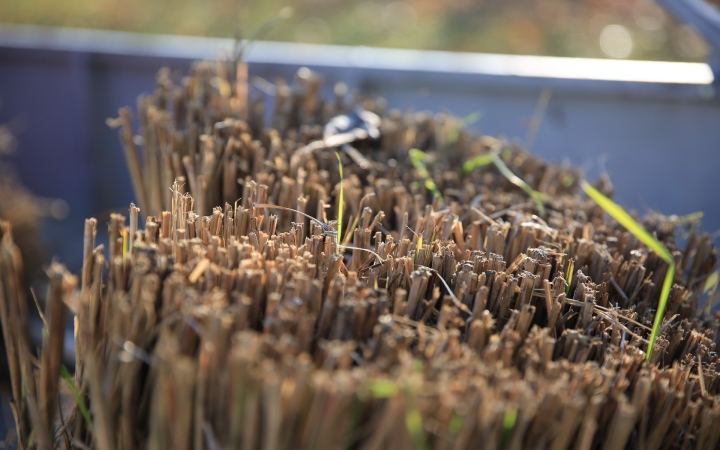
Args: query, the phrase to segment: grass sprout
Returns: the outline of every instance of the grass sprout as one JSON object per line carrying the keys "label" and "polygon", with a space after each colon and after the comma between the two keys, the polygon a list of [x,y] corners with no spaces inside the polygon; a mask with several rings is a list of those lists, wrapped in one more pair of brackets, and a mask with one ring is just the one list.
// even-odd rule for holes
{"label": "grass sprout", "polygon": [[338,203],[337,234],[337,249],[338,253],[342,253],[341,246],[342,238],[341,240],[343,219],[344,201],[344,189],[343,166],[339,154],[336,152],[335,154],[337,158],[338,162],[338,166],[340,177],[340,182]]}
{"label": "grass sprout", "polygon": [[122,260],[124,264],[126,261],[129,249],[128,244],[129,246],[129,229],[125,228],[122,233]]}
{"label": "grass sprout", "polygon": [[377,379],[379,380],[372,380],[369,384],[368,389],[374,398],[389,398],[395,396],[399,391],[397,384],[391,380]]}
{"label": "grass sprout", "polygon": [[467,161],[463,164],[462,171],[463,174],[466,174],[477,168],[486,166],[493,163],[496,155],[493,153],[487,153],[489,154],[480,155],[473,158]]}
{"label": "grass sprout", "polygon": [[425,438],[422,421],[422,417],[417,407],[408,407],[406,411],[405,418],[407,428],[411,436],[416,449],[428,449],[428,445]]}
{"label": "grass sprout", "polygon": [[503,419],[503,427],[500,445],[499,446],[500,449],[506,449],[510,442],[511,437],[517,421],[517,410],[513,408],[509,408],[505,413]]}
{"label": "grass sprout", "polygon": [[703,291],[703,295],[707,293],[712,289],[716,288],[720,279],[720,271],[716,271],[710,275],[706,280]]}
{"label": "grass sprout", "polygon": [[569,296],[570,294],[571,287],[574,270],[574,262],[573,258],[568,260],[567,268],[565,276],[567,284],[566,289],[566,296]]}
{"label": "grass sprout", "polygon": [[478,111],[476,111],[463,118],[460,122],[457,127],[453,128],[448,134],[448,142],[453,145],[458,139],[462,130],[478,121],[483,115]]}
{"label": "grass sprout", "polygon": [[414,262],[417,266],[418,262],[418,258],[419,252],[422,247],[422,243],[423,239],[422,240],[422,235],[419,235],[417,241],[417,243],[415,251],[415,260]]}
{"label": "grass sprout", "polygon": [[527,193],[530,198],[534,201],[538,210],[541,215],[545,215],[545,209],[543,203],[543,195],[539,192],[535,190],[523,180],[512,172],[497,153],[493,152],[484,155],[480,155],[473,158],[464,163],[462,170],[463,174],[466,174],[477,168],[485,166],[493,163],[504,177],[509,181]]}
{"label": "grass sprout", "polygon": [[450,421],[448,426],[448,430],[451,435],[457,435],[461,429],[462,428],[463,420],[457,413],[453,413],[453,414]]}
{"label": "grass sprout", "polygon": [[382,379],[371,380],[367,387],[370,394],[373,398],[380,399],[386,399],[395,397],[401,394],[405,394],[404,397],[406,407],[405,416],[405,421],[407,429],[412,439],[416,449],[428,449],[429,447],[425,438],[422,417],[418,408],[412,404],[411,393],[409,388],[402,389],[398,383],[392,380]]}
{"label": "grass sprout", "polygon": [[433,231],[433,233],[428,244],[428,250],[426,256],[425,266],[430,266],[431,261],[433,254],[432,248],[436,235],[435,231]]}
{"label": "grass sprout", "polygon": [[720,269],[711,274],[706,281],[703,291],[703,295],[708,293],[707,304],[706,302],[705,312],[708,316],[710,314],[712,309],[714,296],[717,289],[720,281]]}
{"label": "grass sprout", "polygon": [[664,260],[669,266],[664,280],[658,305],[649,341],[646,361],[650,362],[654,347],[661,328],[665,310],[672,286],[675,273],[675,262],[669,250],[658,240],[649,233],[639,224],[621,207],[608,198],[595,188],[583,180],[580,185],[587,195],[596,202],[599,206],[639,240]]}
{"label": "grass sprout", "polygon": [[65,380],[69,387],[73,396],[86,424],[91,425],[92,421],[87,407],[72,377],[67,369],[64,364],[61,364],[60,371],[61,371],[61,375]]}
{"label": "grass sprout", "polygon": [[409,152],[409,156],[412,164],[423,179],[425,187],[436,197],[437,197],[442,205],[443,202],[442,195],[437,186],[432,179],[429,172],[426,167],[427,155],[419,149],[411,149]]}
{"label": "grass sprout", "polygon": [[536,191],[523,180],[512,172],[502,160],[499,156],[495,155],[493,162],[498,169],[509,181],[517,186],[527,193],[530,198],[534,201],[541,216],[545,214],[545,210],[542,199],[542,194]]}

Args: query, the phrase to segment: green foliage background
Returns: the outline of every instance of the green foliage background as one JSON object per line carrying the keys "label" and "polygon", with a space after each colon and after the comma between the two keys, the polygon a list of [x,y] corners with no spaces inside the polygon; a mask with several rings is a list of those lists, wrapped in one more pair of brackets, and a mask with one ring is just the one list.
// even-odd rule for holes
{"label": "green foliage background", "polygon": [[0,4],[0,21],[5,22],[132,31],[153,33],[232,37],[239,23],[249,34],[284,7],[292,7],[294,15],[264,38],[274,40],[388,47],[517,54],[592,57],[605,57],[599,43],[600,31],[609,24],[620,24],[629,31],[633,42],[632,59],[695,61],[703,60],[707,52],[706,46],[689,28],[678,25],[651,0],[407,0],[399,6],[388,1],[288,0],[2,0]]}

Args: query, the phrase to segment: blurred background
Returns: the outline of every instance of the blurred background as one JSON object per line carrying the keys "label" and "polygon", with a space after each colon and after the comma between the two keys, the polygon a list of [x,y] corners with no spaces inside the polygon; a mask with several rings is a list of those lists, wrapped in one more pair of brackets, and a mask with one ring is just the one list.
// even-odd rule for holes
{"label": "blurred background", "polygon": [[4,0],[0,4],[0,20],[13,23],[216,37],[232,37],[239,24],[252,29],[277,14],[282,8],[291,7],[294,13],[287,23],[267,34],[265,39],[292,42],[512,54],[561,56],[595,58],[626,58],[646,60],[701,61],[707,56],[708,47],[691,27],[679,24],[651,0],[408,0],[404,1],[270,0],[258,1],[212,0]]}

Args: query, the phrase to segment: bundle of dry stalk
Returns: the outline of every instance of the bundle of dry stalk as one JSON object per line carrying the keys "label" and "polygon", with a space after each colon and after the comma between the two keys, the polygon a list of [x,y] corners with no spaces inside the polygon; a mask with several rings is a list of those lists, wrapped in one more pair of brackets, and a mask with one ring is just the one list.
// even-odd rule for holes
{"label": "bundle of dry stalk", "polygon": [[[131,204],[128,219],[115,213],[108,226],[110,248],[95,247],[96,220],[85,221],[85,257],[78,296],[71,293],[73,279],[58,266],[50,268],[52,295],[47,307],[48,334],[37,362],[22,334],[23,300],[12,275],[20,270],[6,226],[0,257],[3,330],[14,338],[9,352],[16,362],[13,396],[21,446],[111,449],[464,449],[468,448],[633,449],[717,448],[720,443],[720,316],[697,315],[705,281],[718,264],[712,238],[693,229],[684,250],[677,249],[673,221],[656,215],[643,223],[674,253],[677,270],[664,325],[649,363],[644,359],[666,265],[592,202],[578,195],[579,170],[543,162],[518,147],[463,131],[460,119],[442,115],[384,113],[382,101],[347,104],[339,86],[333,103],[318,98],[319,76],[303,69],[292,86],[278,85],[271,129],[263,126],[263,103],[247,104],[245,82],[229,83],[229,66],[199,63],[180,87],[162,73],[158,92],[139,101],[142,139],[134,138],[128,109],[121,111],[122,137],[139,203],[147,214],[144,230],[139,226],[141,209]],[[56,332],[63,302],[74,309],[77,353],[75,379],[80,401],[68,416],[56,417],[58,362],[51,357],[63,338]],[[543,195],[542,209],[492,166],[460,174],[464,160],[499,149],[506,166]],[[428,152],[421,168],[407,156],[413,147]],[[137,144],[141,139],[145,163],[141,164]]]}

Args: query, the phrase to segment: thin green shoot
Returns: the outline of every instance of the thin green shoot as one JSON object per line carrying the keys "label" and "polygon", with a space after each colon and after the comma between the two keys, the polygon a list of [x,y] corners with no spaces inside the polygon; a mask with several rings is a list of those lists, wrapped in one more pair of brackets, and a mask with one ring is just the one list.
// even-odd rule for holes
{"label": "thin green shoot", "polygon": [[545,215],[545,209],[543,203],[543,196],[540,192],[536,191],[522,179],[516,175],[509,169],[500,156],[495,152],[477,156],[464,163],[462,170],[463,174],[466,174],[477,168],[489,165],[494,164],[501,173],[509,181],[527,193],[530,198],[534,201],[538,210],[541,215]]}
{"label": "thin green shoot", "polygon": [[503,449],[507,448],[511,438],[517,419],[517,410],[513,408],[509,408],[505,413],[503,420],[503,429],[500,444],[498,448]]}
{"label": "thin green shoot", "polygon": [[475,111],[467,116],[461,120],[457,127],[453,128],[448,134],[448,144],[454,144],[458,140],[460,133],[464,128],[473,124],[479,120],[483,116],[479,111]]}
{"label": "thin green shoot", "polygon": [[372,380],[369,385],[368,389],[374,398],[389,398],[394,396],[398,394],[399,390],[398,386],[394,381],[390,380]]}
{"label": "thin green shoot", "polygon": [[419,149],[410,149],[409,154],[411,162],[424,182],[425,187],[436,197],[437,197],[442,205],[443,202],[442,195],[437,186],[432,179],[425,163],[427,159],[427,155]]}
{"label": "thin green shoot", "polygon": [[706,303],[705,310],[706,315],[710,315],[712,310],[713,302],[718,285],[720,281],[720,269],[711,274],[706,281],[703,291],[703,295],[708,294]]}
{"label": "thin green shoot", "polygon": [[489,154],[480,155],[473,158],[467,161],[463,164],[462,171],[463,174],[466,174],[477,168],[486,166],[494,162],[495,154],[493,153],[487,153]]}
{"label": "thin green shoot", "polygon": [[570,259],[569,258],[566,272],[565,277],[567,283],[566,290],[566,296],[568,296],[569,298],[570,293],[573,276],[574,270],[574,259]]}
{"label": "thin green shoot", "polygon": [[61,371],[61,375],[65,380],[69,387],[79,409],[87,425],[91,425],[92,421],[87,407],[72,377],[67,369],[64,364],[61,364],[60,371]]}
{"label": "thin green shoot", "polygon": [[342,238],[341,240],[342,232],[343,213],[344,207],[344,189],[343,166],[339,154],[335,152],[338,162],[338,166],[340,177],[340,182],[338,204],[337,234],[336,243],[337,241],[337,249],[338,253],[342,253],[341,246]]}
{"label": "thin green shoot", "polygon": [[527,193],[535,203],[541,216],[545,214],[545,210],[542,199],[542,194],[541,194],[533,189],[523,180],[512,172],[505,164],[500,157],[496,155],[493,161],[500,172],[512,183]]}
{"label": "thin green shoot", "polygon": [[35,429],[32,429],[28,438],[27,444],[25,448],[27,450],[33,449],[35,445]]}
{"label": "thin green shoot", "polygon": [[124,228],[122,234],[122,257],[123,265],[124,265],[128,254],[129,238],[129,230],[126,228]]}
{"label": "thin green shoot", "polygon": [[423,370],[424,364],[422,360],[416,357],[413,361],[413,372],[416,373],[421,373]]}
{"label": "thin green shoot", "polygon": [[711,274],[706,280],[703,291],[703,295],[707,293],[712,289],[716,288],[720,279],[720,270],[718,270]]}
{"label": "thin green shoot", "polygon": [[434,230],[430,240],[428,244],[428,250],[426,256],[425,266],[430,266],[431,261],[433,253],[432,248],[436,235],[435,231]]}
{"label": "thin green shoot", "polygon": [[451,435],[455,435],[458,434],[462,427],[463,421],[463,419],[457,413],[453,413],[453,414],[450,421],[448,426],[448,430]]}
{"label": "thin green shoot", "polygon": [[363,211],[363,206],[366,200],[367,199],[375,196],[374,192],[363,196],[358,207],[358,211],[352,223],[348,229],[348,232],[342,242],[342,245],[345,246],[349,243],[353,235],[354,230],[356,229]]}
{"label": "thin green shoot", "polygon": [[670,222],[674,225],[682,228],[684,232],[683,235],[686,240],[693,231],[701,226],[701,220],[704,216],[704,213],[701,211],[692,213],[682,216],[673,215],[669,217]]}
{"label": "thin green shoot", "polygon": [[704,212],[700,211],[695,212],[687,214],[687,215],[677,217],[673,217],[678,224],[683,224],[691,222],[696,222],[700,220],[704,217]]}
{"label": "thin green shoot", "polygon": [[[427,449],[428,447],[425,439],[422,422],[422,417],[418,409],[409,404],[410,395],[407,395],[405,399],[406,408],[405,419],[408,431],[417,449]],[[402,392],[399,386],[395,381],[384,379],[380,379],[369,382],[368,390],[373,398],[380,399],[386,399],[394,397],[398,395]],[[405,394],[411,394],[406,390]],[[414,364],[414,369],[417,367]]]}
{"label": "thin green shoot", "polygon": [[517,411],[513,408],[509,408],[506,412],[504,416],[503,423],[503,429],[506,431],[512,431],[516,423],[517,417]]}
{"label": "thin green shoot", "polygon": [[428,447],[424,433],[422,421],[422,417],[417,407],[408,407],[405,415],[406,425],[414,443],[416,449],[427,449]]}
{"label": "thin green shoot", "polygon": [[639,224],[621,207],[615,203],[585,181],[580,184],[587,195],[596,202],[599,206],[639,240],[664,260],[669,265],[663,284],[657,310],[653,324],[646,357],[648,363],[651,359],[652,353],[661,328],[665,310],[672,286],[676,268],[674,259],[671,253],[664,245],[648,232]]}
{"label": "thin green shoot", "polygon": [[422,235],[418,235],[414,258],[414,264],[418,265],[418,260],[419,252],[422,247],[422,244],[423,240]]}

